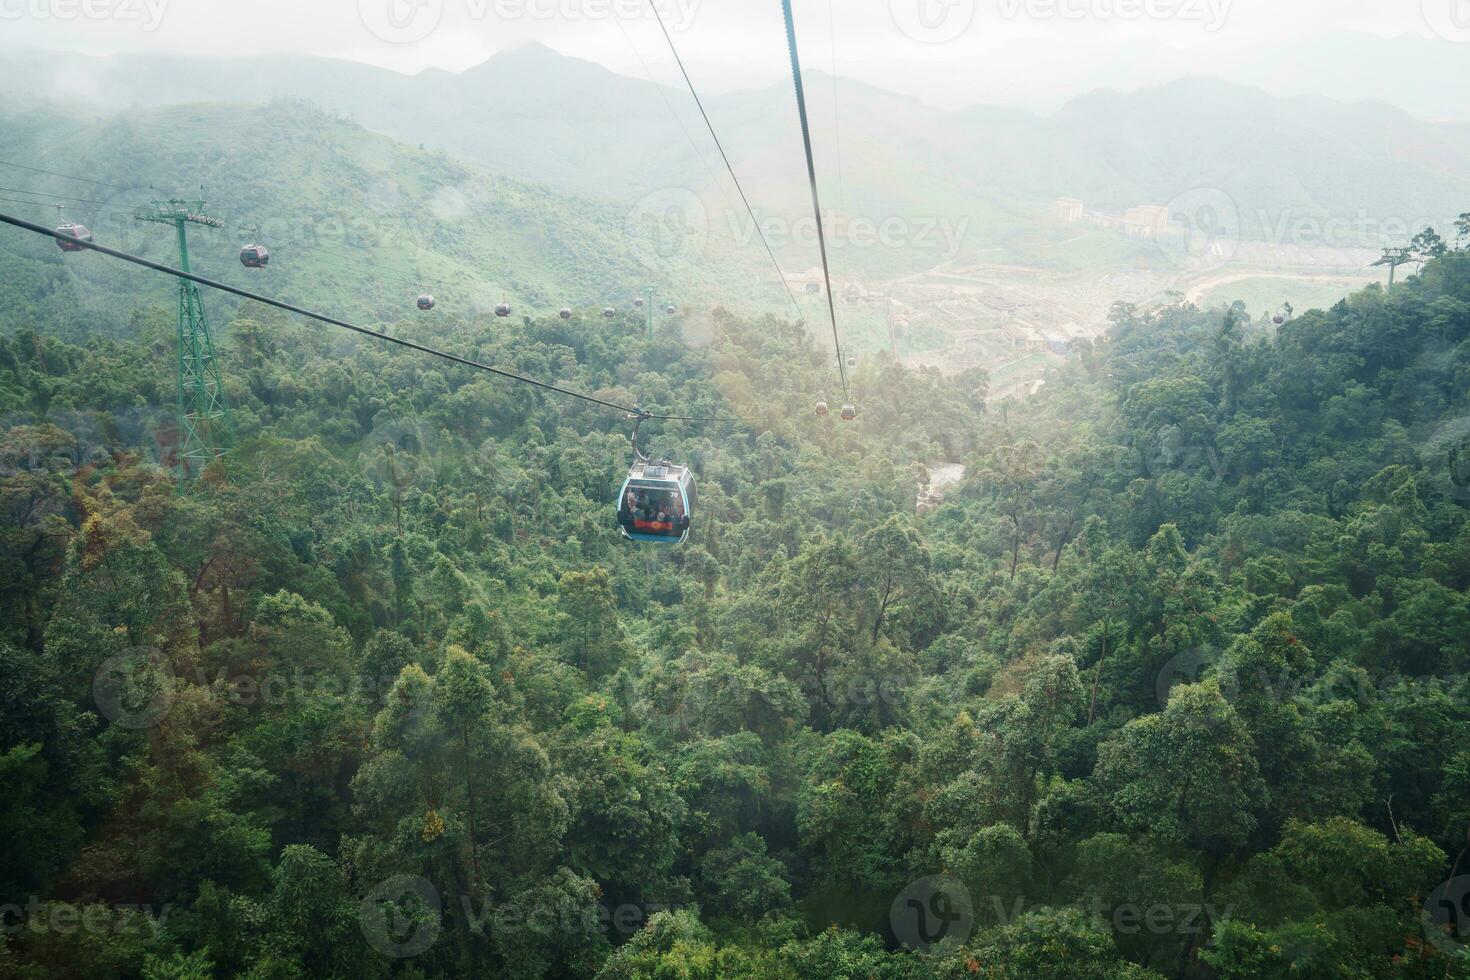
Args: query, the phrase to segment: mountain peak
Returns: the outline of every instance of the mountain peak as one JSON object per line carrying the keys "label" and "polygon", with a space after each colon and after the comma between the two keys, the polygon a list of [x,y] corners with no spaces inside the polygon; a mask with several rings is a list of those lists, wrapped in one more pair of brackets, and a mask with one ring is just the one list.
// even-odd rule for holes
{"label": "mountain peak", "polygon": [[610,74],[607,70],[592,62],[566,55],[539,41],[529,40],[502,49],[483,62],[462,72],[461,77],[471,79],[486,76],[500,75],[510,71],[529,71],[548,72],[553,71],[592,70],[599,73]]}

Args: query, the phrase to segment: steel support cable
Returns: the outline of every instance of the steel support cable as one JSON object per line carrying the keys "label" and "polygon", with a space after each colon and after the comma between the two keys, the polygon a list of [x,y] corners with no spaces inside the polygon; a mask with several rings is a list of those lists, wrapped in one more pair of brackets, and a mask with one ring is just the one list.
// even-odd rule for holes
{"label": "steel support cable", "polygon": [[142,188],[136,186],[132,187],[62,173],[29,166],[8,161],[0,160],[0,166],[9,167],[17,169],[99,186],[110,187],[120,190],[134,190]]}
{"label": "steel support cable", "polygon": [[765,417],[679,416],[648,413],[635,406],[627,406],[599,398],[401,338],[395,337],[302,307],[102,245],[87,242],[11,215],[0,213],[0,222],[53,239],[75,242],[85,248],[145,268],[266,305],[310,319],[496,375],[506,379],[591,403],[645,420],[699,422],[749,422],[764,421]]}
{"label": "steel support cable", "polygon": [[[50,198],[62,202],[73,202],[82,204],[105,205],[113,204],[113,202],[85,199],[72,196],[12,187],[0,186],[0,192],[17,193],[35,197]],[[69,203],[64,206],[70,207]]]}
{"label": "steel support cable", "polygon": [[851,402],[847,373],[837,326],[825,232],[821,209],[808,116],[791,4],[791,0],[781,0],[787,32],[789,51],[815,218],[835,350],[845,400]]}
{"label": "steel support cable", "polygon": [[704,169],[706,178],[719,194],[727,207],[733,210],[730,200],[722,183],[716,179],[713,171],[708,162],[704,151],[695,141],[683,119],[675,109],[664,91],[665,87],[656,80],[652,71],[643,55],[618,17],[612,17],[612,21],[618,29],[629,49],[634,55],[642,69],[644,76],[658,94],[665,107],[684,136],[700,165]]}
{"label": "steel support cable", "polygon": [[61,205],[56,202],[52,202],[28,200],[0,196],[0,200],[7,203],[24,205],[49,210],[64,208],[65,211],[83,214],[97,214],[121,217],[132,218],[131,213],[90,207],[80,207],[69,205]]}
{"label": "steel support cable", "polygon": [[744,205],[753,227],[765,248],[792,303],[802,321],[806,325],[805,315],[757,219],[729,158],[717,134],[670,34],[653,0],[647,0],[686,83]]}

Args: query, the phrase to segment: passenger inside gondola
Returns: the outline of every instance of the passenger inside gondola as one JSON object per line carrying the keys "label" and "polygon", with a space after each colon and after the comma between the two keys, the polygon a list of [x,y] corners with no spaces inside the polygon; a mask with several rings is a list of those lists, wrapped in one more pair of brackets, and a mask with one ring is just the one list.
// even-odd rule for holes
{"label": "passenger inside gondola", "polygon": [[632,530],[638,533],[673,536],[681,535],[682,504],[677,493],[647,488],[630,487],[625,495],[623,507]]}

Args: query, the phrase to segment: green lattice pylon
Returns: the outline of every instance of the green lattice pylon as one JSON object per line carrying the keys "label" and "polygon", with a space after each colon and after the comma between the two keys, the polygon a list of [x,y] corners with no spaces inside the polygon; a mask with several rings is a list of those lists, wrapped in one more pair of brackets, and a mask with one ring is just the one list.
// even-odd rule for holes
{"label": "green lattice pylon", "polygon": [[[210,461],[222,455],[231,441],[231,426],[211,333],[198,286],[190,280],[179,279],[177,341],[178,461],[185,477],[196,475]],[[190,223],[219,228],[224,222],[203,214],[203,200],[187,201],[172,199],[137,208],[133,215],[139,220],[175,226],[179,250],[179,269],[190,272],[186,226]]]}

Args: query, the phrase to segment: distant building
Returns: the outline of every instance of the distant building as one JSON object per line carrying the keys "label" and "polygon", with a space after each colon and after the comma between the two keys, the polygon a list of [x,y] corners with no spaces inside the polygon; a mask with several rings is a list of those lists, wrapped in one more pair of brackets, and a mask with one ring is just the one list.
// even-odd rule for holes
{"label": "distant building", "polygon": [[1071,343],[1070,339],[1058,333],[1048,332],[1043,335],[1044,342],[1047,350],[1052,353],[1065,356],[1071,352]]}
{"label": "distant building", "polygon": [[1134,237],[1153,239],[1167,233],[1169,226],[1169,212],[1167,207],[1152,205],[1139,205],[1130,208],[1121,216],[1086,210],[1084,202],[1078,199],[1062,198],[1054,201],[1052,205],[1052,217],[1069,224],[1084,223],[1097,227],[1118,231]]}
{"label": "distant building", "polygon": [[1003,324],[1000,329],[1013,349],[1031,351],[1045,350],[1046,345],[1044,337],[1033,329],[1022,324],[1014,323]]}
{"label": "distant building", "polygon": [[804,292],[819,293],[823,291],[824,273],[820,267],[815,267],[803,273],[787,273],[784,278],[791,286]]}
{"label": "distant building", "polygon": [[1053,202],[1052,209],[1054,217],[1066,223],[1075,223],[1082,220],[1084,212],[1084,203],[1081,199],[1061,198]]}
{"label": "distant building", "polygon": [[1154,238],[1167,232],[1169,225],[1169,213],[1167,207],[1148,205],[1132,207],[1126,212],[1123,221],[1129,232],[1147,238]]}

